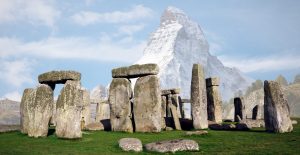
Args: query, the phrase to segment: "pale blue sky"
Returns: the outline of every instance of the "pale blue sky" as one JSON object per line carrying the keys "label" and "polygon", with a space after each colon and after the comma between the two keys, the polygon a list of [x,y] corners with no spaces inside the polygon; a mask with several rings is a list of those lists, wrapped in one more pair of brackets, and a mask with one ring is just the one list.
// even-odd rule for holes
{"label": "pale blue sky", "polygon": [[37,84],[37,76],[45,71],[70,69],[80,71],[82,75],[83,86],[90,89],[100,84],[107,85],[111,79],[110,71],[114,67],[132,64],[141,56],[150,33],[155,31],[159,25],[160,17],[164,9],[168,6],[174,6],[183,10],[193,20],[199,23],[205,34],[210,46],[210,52],[218,57],[225,65],[238,68],[254,79],[274,79],[279,74],[283,74],[290,82],[300,70],[300,38],[300,1],[294,0],[251,0],[246,1],[234,0],[221,1],[217,0],[204,1],[198,0],[181,1],[177,0],[152,1],[128,0],[68,0],[64,1],[54,0],[0,0],[0,97],[6,97],[19,100],[24,88],[33,87]]}

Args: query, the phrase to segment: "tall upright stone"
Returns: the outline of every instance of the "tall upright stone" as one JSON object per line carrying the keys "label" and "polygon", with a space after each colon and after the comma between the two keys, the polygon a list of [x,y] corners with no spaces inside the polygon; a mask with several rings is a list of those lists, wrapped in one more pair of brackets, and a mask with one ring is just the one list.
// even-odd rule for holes
{"label": "tall upright stone", "polygon": [[207,80],[206,78],[207,94],[207,104],[208,120],[213,121],[217,123],[221,123],[222,121],[222,105],[221,94],[220,96],[218,85],[219,87],[219,78],[208,78]]}
{"label": "tall upright stone", "polygon": [[60,138],[65,138],[69,139],[80,138],[82,137],[81,126],[81,119],[82,121],[81,113],[83,106],[83,94],[81,89],[81,85],[79,81],[74,81],[68,80],[61,91],[57,101],[56,110],[56,136]]}
{"label": "tall upright stone", "polygon": [[166,124],[165,119],[167,117],[166,113],[167,107],[167,97],[165,96],[161,96],[161,125],[162,129],[166,128]]}
{"label": "tall upright stone", "polygon": [[109,91],[109,95],[110,113],[110,119],[112,131],[116,131],[133,132],[132,114],[131,107],[131,103],[130,99],[132,98],[132,93],[131,84],[129,80],[125,78],[113,78],[113,79],[110,85]]}
{"label": "tall upright stone", "polygon": [[33,104],[28,104],[29,108],[29,121],[28,136],[33,137],[46,137],[48,133],[48,131],[51,115],[52,117],[52,107],[54,103],[53,92],[52,88],[49,86],[44,84],[40,84],[36,89],[35,100],[34,102],[28,102]]}
{"label": "tall upright stone", "polygon": [[158,77],[155,75],[150,75],[142,77],[141,77],[137,79],[134,89],[134,102],[133,107],[135,126],[137,132],[160,132],[161,130],[161,96],[160,85]]}
{"label": "tall upright stone", "polygon": [[192,113],[193,125],[195,129],[203,129],[208,128],[207,111],[207,101],[206,86],[204,72],[203,67],[199,64],[194,64],[193,67],[192,71],[191,90],[191,107]]}
{"label": "tall upright stone", "polygon": [[169,94],[168,97],[168,108],[170,108],[171,115],[173,120],[174,124],[176,130],[181,130],[181,126],[180,122],[176,105],[176,100],[174,103],[174,98],[172,98],[173,94]]}
{"label": "tall upright stone", "polygon": [[[29,112],[33,112],[31,111],[29,111],[30,106],[32,106],[33,105],[35,101],[36,91],[37,90],[29,88],[24,90],[20,105],[20,129],[23,134],[27,134],[28,133],[29,121]],[[33,118],[32,116],[31,118]]]}
{"label": "tall upright stone", "polygon": [[91,117],[90,102],[90,95],[89,91],[85,89],[81,89],[83,95],[82,96],[83,100],[82,101],[83,107],[81,113],[81,118],[83,118],[85,123],[85,125],[87,125],[91,123]]}
{"label": "tall upright stone", "polygon": [[264,91],[265,95],[264,100],[264,115],[265,127],[267,131],[272,132],[280,132],[278,133],[290,132],[293,130],[292,121],[291,123],[289,107],[287,100],[282,91],[282,89],[278,83],[279,82],[271,81],[266,81],[268,80],[264,81]]}
{"label": "tall upright stone", "polygon": [[243,103],[243,98],[237,97],[235,98],[234,99],[234,106],[235,110],[234,115],[234,120],[235,122],[239,122],[240,121],[239,118],[242,120],[246,119],[245,106]]}

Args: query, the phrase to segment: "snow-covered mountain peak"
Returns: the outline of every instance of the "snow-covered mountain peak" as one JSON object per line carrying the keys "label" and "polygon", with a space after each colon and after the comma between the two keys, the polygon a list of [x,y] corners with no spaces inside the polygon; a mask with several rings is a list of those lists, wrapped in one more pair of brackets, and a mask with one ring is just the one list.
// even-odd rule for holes
{"label": "snow-covered mountain peak", "polygon": [[190,95],[190,88],[192,67],[194,63],[201,64],[204,68],[206,77],[220,77],[221,81],[220,87],[222,92],[223,99],[227,100],[234,95],[233,94],[239,90],[244,90],[252,81],[236,69],[225,67],[217,57],[213,56],[209,53],[209,45],[205,38],[205,36],[198,23],[193,21],[181,10],[174,7],[168,7],[164,12],[161,18],[161,23],[158,29],[151,35],[147,46],[144,50],[144,54],[141,59],[136,62],[136,64],[155,63],[159,65],[160,69],[159,78],[160,76],[161,86],[163,89],[174,88],[178,87],[182,89],[181,96],[188,99]]}

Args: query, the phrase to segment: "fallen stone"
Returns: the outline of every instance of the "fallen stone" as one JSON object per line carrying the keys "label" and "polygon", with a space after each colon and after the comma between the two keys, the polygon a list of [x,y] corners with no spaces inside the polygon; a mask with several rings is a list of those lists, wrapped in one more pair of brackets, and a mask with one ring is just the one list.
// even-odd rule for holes
{"label": "fallen stone", "polygon": [[47,85],[41,84],[36,88],[35,97],[35,101],[33,102],[29,102],[29,109],[28,113],[29,118],[28,135],[30,137],[46,137],[48,133],[48,129],[50,121],[50,119],[52,115],[52,107],[54,103],[53,92],[53,90]]}
{"label": "fallen stone", "polygon": [[208,133],[208,131],[204,130],[200,130],[196,131],[190,131],[186,132],[186,135],[190,136],[195,135],[207,135]]}
{"label": "fallen stone", "polygon": [[174,153],[178,151],[199,151],[199,146],[197,142],[193,140],[181,139],[177,139],[173,140],[169,140],[157,142],[150,143],[145,145],[146,150],[149,151],[157,152],[161,153],[165,153],[170,152]]}
{"label": "fallen stone", "polygon": [[20,129],[21,133],[26,134],[28,133],[29,121],[30,123],[29,116],[29,106],[34,104],[35,101],[36,91],[35,89],[31,89],[29,88],[24,90],[20,105]]}
{"label": "fallen stone", "polygon": [[112,70],[112,77],[115,78],[135,78],[150,75],[157,75],[159,72],[159,68],[157,64],[144,64],[140,65],[136,64],[128,67],[124,67],[116,68]]}
{"label": "fallen stone", "polygon": [[135,138],[123,138],[118,141],[119,145],[120,148],[124,151],[128,151],[141,152],[143,149],[142,143],[139,139]]}
{"label": "fallen stone", "polygon": [[249,124],[243,123],[237,123],[236,126],[236,130],[245,131],[247,131],[251,129],[252,128]]}
{"label": "fallen stone", "polygon": [[158,77],[154,75],[148,75],[150,76],[146,76],[138,78],[135,85],[134,90],[134,99],[133,110],[134,116],[135,128],[137,132],[160,132],[161,130],[161,96],[160,85]]}
{"label": "fallen stone", "polygon": [[235,130],[236,129],[236,125],[232,124],[223,124],[222,127],[224,130]]}
{"label": "fallen stone", "polygon": [[223,130],[224,129],[222,124],[209,124],[209,129],[216,130]]}
{"label": "fallen stone", "polygon": [[66,83],[67,80],[80,81],[81,77],[81,74],[79,72],[73,71],[50,71],[52,72],[47,72],[42,74],[38,76],[38,79],[39,83],[43,83],[47,84],[49,83],[62,84]]}
{"label": "fallen stone", "polygon": [[55,132],[57,137],[62,138],[73,139],[82,137],[81,127],[82,123],[81,111],[83,106],[83,96],[81,88],[80,83],[79,81],[74,81],[68,80],[61,91],[57,101],[56,110],[56,130]]}
{"label": "fallen stone", "polygon": [[133,132],[133,125],[132,118],[131,103],[130,99],[132,98],[132,93],[131,84],[129,80],[125,78],[114,78],[111,83],[110,86],[109,90],[109,94],[110,114],[110,118],[112,131],[114,131]]}
{"label": "fallen stone", "polygon": [[84,129],[90,131],[97,131],[104,130],[104,127],[102,123],[94,122],[96,123],[91,123],[87,125],[86,125]]}
{"label": "fallen stone", "polygon": [[192,71],[191,90],[191,112],[193,121],[193,125],[195,129],[203,129],[208,128],[207,109],[207,101],[206,86],[204,72],[203,67],[199,64],[194,64],[193,67]]}
{"label": "fallen stone", "polygon": [[268,80],[264,81],[264,91],[265,95],[264,102],[264,117],[266,130],[269,132],[277,132],[282,133],[289,132],[293,131],[292,120],[291,122],[290,115],[289,106],[287,100],[284,95],[282,91],[281,87],[278,82],[272,81],[266,81]]}

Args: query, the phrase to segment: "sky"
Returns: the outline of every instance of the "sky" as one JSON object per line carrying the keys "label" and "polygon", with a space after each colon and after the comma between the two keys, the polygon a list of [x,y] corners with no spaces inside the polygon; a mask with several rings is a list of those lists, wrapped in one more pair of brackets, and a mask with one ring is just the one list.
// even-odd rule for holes
{"label": "sky", "polygon": [[[173,6],[183,10],[189,17],[200,25],[210,46],[210,53],[218,57],[225,66],[236,67],[253,79],[270,80],[274,79],[280,74],[286,77],[288,81],[292,82],[295,75],[300,74],[300,1],[294,0],[229,0],[225,1],[213,0],[208,1],[198,0],[166,0],[162,1],[154,0],[149,1],[131,0],[67,0],[63,1],[55,0],[0,0],[0,97],[20,101],[24,88],[34,88],[38,83],[37,76],[42,73],[53,70],[75,70],[82,73],[82,85],[89,90],[100,84],[106,86],[111,80],[111,68],[130,65],[137,61],[142,55],[150,35],[158,28],[161,14],[169,6]],[[56,95],[61,87],[56,88]]]}

